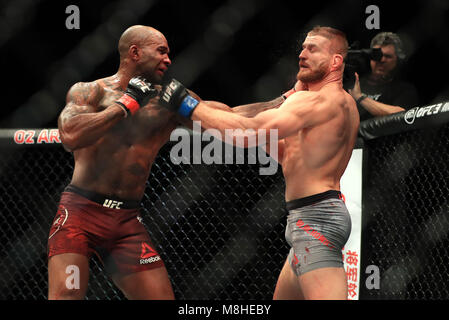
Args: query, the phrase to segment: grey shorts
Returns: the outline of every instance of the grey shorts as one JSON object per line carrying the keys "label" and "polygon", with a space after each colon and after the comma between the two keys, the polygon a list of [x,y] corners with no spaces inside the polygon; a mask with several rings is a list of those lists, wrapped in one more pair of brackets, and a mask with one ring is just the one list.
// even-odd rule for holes
{"label": "grey shorts", "polygon": [[331,267],[343,267],[342,249],[349,237],[351,230],[351,219],[345,204],[339,191],[332,190],[315,195],[287,202],[287,208],[289,212],[285,234],[286,241],[291,247],[288,257],[288,261],[294,272],[297,276],[316,269]]}

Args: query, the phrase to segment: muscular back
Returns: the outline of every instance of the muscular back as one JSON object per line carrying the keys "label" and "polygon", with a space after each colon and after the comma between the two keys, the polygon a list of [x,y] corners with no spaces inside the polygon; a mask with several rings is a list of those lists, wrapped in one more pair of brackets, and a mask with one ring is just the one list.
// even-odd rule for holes
{"label": "muscular back", "polygon": [[73,152],[75,163],[74,171],[71,183],[84,189],[124,199],[138,199],[142,197],[152,164],[159,150],[167,141],[171,132],[175,128],[176,124],[172,113],[158,106],[157,102],[158,98],[154,98],[144,107],[140,109],[132,116],[124,117],[124,112],[114,103],[124,92],[116,78],[110,77],[90,83],[80,83],[73,86],[67,96],[67,104],[60,116],[58,124],[64,146]]}
{"label": "muscular back", "polygon": [[[287,201],[326,191],[330,189],[340,190],[340,180],[350,159],[357,135],[359,123],[359,118],[354,100],[343,90],[338,90],[323,88],[320,92],[311,93],[317,95],[316,99],[320,100],[319,105],[312,106],[318,109],[310,112],[318,116],[316,112],[328,112],[333,114],[326,119],[302,128],[298,133],[287,137],[281,143],[284,150],[282,161],[283,172],[286,180],[286,197]],[[292,103],[297,105],[300,109],[303,102],[301,97],[297,97]],[[292,96],[292,100],[296,98]]]}

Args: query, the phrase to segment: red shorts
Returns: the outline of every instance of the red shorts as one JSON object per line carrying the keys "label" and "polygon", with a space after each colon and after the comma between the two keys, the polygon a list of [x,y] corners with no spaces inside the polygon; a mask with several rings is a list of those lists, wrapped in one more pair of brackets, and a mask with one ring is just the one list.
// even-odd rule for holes
{"label": "red shorts", "polygon": [[112,209],[107,207],[114,207],[113,202],[125,207],[122,201],[109,200],[105,198],[103,204],[92,201],[78,194],[71,192],[63,192],[61,198],[57,213],[50,230],[48,242],[48,257],[65,253],[79,253],[90,258],[94,252],[100,259],[109,273],[116,273],[127,274],[165,266],[162,260],[156,251],[144,226],[139,215],[139,208],[129,209]]}

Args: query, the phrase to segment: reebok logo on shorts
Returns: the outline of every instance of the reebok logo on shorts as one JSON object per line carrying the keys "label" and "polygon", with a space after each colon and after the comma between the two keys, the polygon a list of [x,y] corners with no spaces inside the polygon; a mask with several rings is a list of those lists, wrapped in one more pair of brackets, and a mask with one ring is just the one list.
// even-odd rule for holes
{"label": "reebok logo on shorts", "polygon": [[48,239],[50,239],[60,230],[67,220],[69,215],[68,211],[67,210],[64,206],[60,205],[59,206],[57,215],[53,223],[50,231],[51,233]]}
{"label": "reebok logo on shorts", "polygon": [[159,261],[161,259],[160,257],[154,249],[146,243],[142,241],[141,245],[142,251],[141,250],[140,264],[147,264]]}

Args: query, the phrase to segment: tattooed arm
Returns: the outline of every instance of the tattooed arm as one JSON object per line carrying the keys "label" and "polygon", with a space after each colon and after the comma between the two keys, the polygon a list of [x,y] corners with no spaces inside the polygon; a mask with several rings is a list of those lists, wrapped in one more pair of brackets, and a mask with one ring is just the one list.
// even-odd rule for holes
{"label": "tattooed arm", "polygon": [[260,112],[279,107],[286,99],[289,96],[295,92],[300,91],[308,91],[308,86],[299,80],[298,79],[293,88],[283,94],[279,97],[267,102],[256,103],[239,106],[232,108],[232,112],[244,116],[248,118],[252,118],[259,114]]}
{"label": "tattooed arm", "polygon": [[[207,104],[212,108],[230,112],[246,117],[250,118],[254,117],[259,113],[263,111],[279,107],[285,100],[285,98],[281,96],[267,102],[262,102],[243,105],[238,106],[234,107],[229,107],[228,105],[215,101],[204,101],[197,95],[193,91],[188,90],[190,95],[199,101],[202,101]],[[189,128],[193,127],[192,126],[192,121],[181,116],[177,115],[177,118],[179,122]]]}
{"label": "tattooed arm", "polygon": [[270,101],[266,102],[255,103],[238,106],[230,109],[231,112],[250,118],[254,117],[259,113],[263,111],[279,107],[285,100],[282,96],[274,99]]}
{"label": "tattooed arm", "polygon": [[125,113],[121,107],[115,103],[103,110],[99,110],[99,103],[104,95],[104,90],[99,84],[95,83],[78,83],[72,86],[67,94],[66,105],[58,119],[58,127],[61,139],[65,149],[71,151],[91,145],[104,135],[108,130],[125,117]]}

